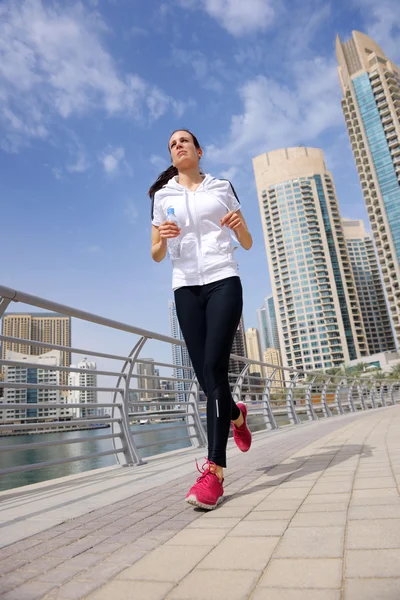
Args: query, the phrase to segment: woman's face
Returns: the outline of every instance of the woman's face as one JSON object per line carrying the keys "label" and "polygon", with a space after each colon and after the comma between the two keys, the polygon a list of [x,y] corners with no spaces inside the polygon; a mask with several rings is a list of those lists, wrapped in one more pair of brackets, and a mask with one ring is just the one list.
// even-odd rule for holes
{"label": "woman's face", "polygon": [[179,170],[183,168],[197,167],[202,154],[202,150],[195,147],[192,135],[185,131],[175,131],[169,141],[169,148],[173,165]]}

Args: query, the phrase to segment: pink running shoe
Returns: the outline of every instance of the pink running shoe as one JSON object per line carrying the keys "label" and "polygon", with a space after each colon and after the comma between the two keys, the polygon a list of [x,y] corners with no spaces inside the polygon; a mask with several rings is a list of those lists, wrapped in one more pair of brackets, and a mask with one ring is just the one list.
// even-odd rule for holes
{"label": "pink running shoe", "polygon": [[211,466],[217,466],[213,463],[206,459],[200,471],[196,459],[196,465],[198,470],[201,474],[197,479],[196,483],[193,485],[186,496],[186,500],[188,503],[200,508],[211,510],[215,509],[223,500],[223,494],[224,492],[222,482],[220,482],[218,476],[213,473],[210,469]]}
{"label": "pink running shoe", "polygon": [[246,405],[242,403],[238,403],[237,406],[241,411],[244,419],[244,423],[239,427],[238,427],[233,424],[233,437],[235,442],[237,446],[242,452],[246,452],[250,449],[252,441],[252,435],[250,431],[247,426],[247,409]]}

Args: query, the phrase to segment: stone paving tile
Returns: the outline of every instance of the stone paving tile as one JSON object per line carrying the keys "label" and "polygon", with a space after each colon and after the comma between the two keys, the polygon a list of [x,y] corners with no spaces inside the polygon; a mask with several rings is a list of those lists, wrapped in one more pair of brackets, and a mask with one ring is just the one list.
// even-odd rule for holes
{"label": "stone paving tile", "polygon": [[325,512],[305,512],[296,514],[291,522],[291,527],[318,527],[341,526],[345,526],[346,522],[346,511],[341,511],[329,512],[323,511]]}
{"label": "stone paving tile", "polygon": [[348,525],[347,549],[369,549],[400,548],[400,520],[396,519],[375,519],[374,521],[366,520],[356,520],[350,521]]}
{"label": "stone paving tile", "polygon": [[185,546],[161,546],[145,556],[134,565],[120,573],[116,578],[119,579],[178,582],[186,575],[212,550],[212,546],[190,546],[190,553]]}
{"label": "stone paving tile", "polygon": [[275,556],[282,558],[340,558],[343,556],[344,534],[344,527],[335,527],[316,527],[312,528],[296,527],[290,527],[283,537],[281,542],[278,547]]}
{"label": "stone paving tile", "polygon": [[44,597],[50,590],[54,588],[55,584],[54,583],[34,582],[30,581],[18,587],[7,593],[2,596],[2,600],[38,600]]}
{"label": "stone paving tile", "polygon": [[391,488],[396,487],[395,481],[394,481],[393,477],[385,477],[380,477],[368,478],[360,477],[356,477],[354,484],[354,490],[370,489],[377,488]]}
{"label": "stone paving tile", "polygon": [[322,503],[318,504],[314,503],[303,504],[299,509],[298,514],[305,513],[329,512],[347,511],[348,506],[348,502],[339,502],[335,503]]}
{"label": "stone paving tile", "polygon": [[242,521],[228,533],[228,537],[232,536],[241,537],[252,537],[257,536],[265,537],[282,536],[290,522],[287,520],[265,520],[257,521],[253,520],[251,521]]}
{"label": "stone paving tile", "polygon": [[227,598],[230,600],[243,600],[247,598],[249,593],[256,584],[259,573],[254,571],[234,570],[225,570],[221,571],[209,570],[205,570],[197,568],[191,573],[167,596],[167,600],[221,600]]}
{"label": "stone paving tile", "polygon": [[200,545],[201,546],[205,546],[214,547],[226,536],[227,532],[223,529],[205,529],[197,528],[199,529],[192,528],[194,529],[184,529],[172,537],[166,542],[165,546],[174,545],[185,546],[187,547]]}
{"label": "stone paving tile", "polygon": [[290,520],[296,513],[296,509],[291,510],[273,511],[254,511],[250,513],[244,518],[243,522],[257,520],[255,521],[272,520]]}
{"label": "stone paving tile", "polygon": [[289,588],[333,588],[340,589],[342,580],[342,559],[273,559],[270,563],[265,573],[259,581],[258,587]]}
{"label": "stone paving tile", "polygon": [[223,539],[221,543],[213,550],[208,555],[198,566],[202,569],[233,570],[263,570],[267,564],[275,548],[279,541],[280,537],[249,537],[245,538],[233,537]]}
{"label": "stone paving tile", "polygon": [[400,578],[395,579],[350,579],[346,580],[345,585],[344,600],[399,600],[400,596]]}
{"label": "stone paving tile", "polygon": [[398,577],[400,574],[400,549],[381,549],[377,550],[348,550],[346,557],[346,562],[345,577],[349,578],[370,577],[374,578],[393,577]]}
{"label": "stone paving tile", "polygon": [[294,589],[268,588],[267,593],[266,592],[266,588],[257,588],[256,592],[251,596],[251,600],[340,600],[341,596],[341,592],[337,590]]}
{"label": "stone paving tile", "polygon": [[146,600],[163,600],[174,585],[173,583],[161,582],[139,581],[112,581],[86,597],[90,600]]}

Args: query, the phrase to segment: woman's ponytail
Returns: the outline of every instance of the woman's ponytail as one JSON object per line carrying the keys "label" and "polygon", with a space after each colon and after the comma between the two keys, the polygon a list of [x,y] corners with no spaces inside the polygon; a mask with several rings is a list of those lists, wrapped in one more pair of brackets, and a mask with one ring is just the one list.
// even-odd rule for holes
{"label": "woman's ponytail", "polygon": [[154,199],[155,193],[159,190],[172,178],[178,174],[178,170],[175,166],[171,165],[171,166],[160,174],[157,179],[152,185],[149,189],[148,194],[151,200],[151,217],[153,220],[154,206]]}

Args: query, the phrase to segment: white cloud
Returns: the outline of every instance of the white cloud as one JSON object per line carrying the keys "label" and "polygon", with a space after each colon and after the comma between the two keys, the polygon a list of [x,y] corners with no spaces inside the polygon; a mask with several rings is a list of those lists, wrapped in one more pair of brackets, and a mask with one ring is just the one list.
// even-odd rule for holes
{"label": "white cloud", "polygon": [[130,224],[135,224],[137,221],[139,214],[138,210],[134,202],[130,201],[126,206],[124,210],[124,214],[126,218]]}
{"label": "white cloud", "polygon": [[191,73],[203,88],[212,91],[220,93],[223,89],[221,77],[217,78],[211,71],[216,67],[222,72],[224,72],[224,65],[220,65],[218,61],[207,58],[202,52],[196,50],[194,51],[190,51],[186,49],[180,49],[174,48],[172,52],[172,58],[174,66],[182,66],[186,68],[190,68]]}
{"label": "white cloud", "polygon": [[156,167],[159,171],[162,171],[168,168],[169,164],[167,160],[164,158],[158,155],[151,155],[150,159],[150,163]]}
{"label": "white cloud", "polygon": [[123,159],[125,155],[125,151],[123,147],[119,147],[112,150],[110,150],[101,157],[101,159],[105,172],[109,174],[113,174],[117,172],[119,168],[120,163]]}
{"label": "white cloud", "polygon": [[40,0],[7,0],[0,5],[0,124],[4,127],[6,135],[2,143],[6,149],[14,150],[31,138],[46,138],[56,116],[67,119],[71,116],[80,116],[96,110],[104,111],[110,115],[119,115],[140,118],[145,107],[153,120],[171,109],[179,113],[183,107],[156,87],[134,74],[120,74],[111,56],[104,45],[104,37],[108,30],[100,15],[79,2],[73,3],[45,3]]}
{"label": "white cloud", "polygon": [[53,167],[55,168],[52,168],[52,172],[54,176],[57,180],[61,180],[62,178],[62,169],[57,167]]}
{"label": "white cloud", "polygon": [[289,146],[313,142],[320,134],[343,123],[340,102],[340,89],[337,77],[336,64],[320,58],[309,61],[300,61],[294,65],[291,74],[285,80],[294,82],[292,87],[287,87],[273,79],[259,76],[245,83],[239,91],[243,104],[243,113],[232,116],[230,129],[226,142],[219,145],[211,145],[206,150],[208,160],[227,165],[236,166],[261,153]]}
{"label": "white cloud", "polygon": [[66,168],[70,173],[82,173],[86,171],[91,165],[91,164],[83,150],[78,150],[76,157],[74,162],[67,165]]}
{"label": "white cloud", "polygon": [[221,178],[225,179],[230,180],[234,179],[238,172],[238,168],[236,167],[231,167],[226,170],[221,171],[220,174]]}
{"label": "white cloud", "polygon": [[353,0],[354,5],[359,8],[366,23],[366,33],[376,41],[380,45],[387,56],[395,62],[400,61],[400,13],[398,0],[381,0],[377,2],[374,0]]}
{"label": "white cloud", "polygon": [[[271,0],[201,0],[201,7],[225,29],[233,35],[238,36],[246,35],[260,30],[264,30],[272,23],[274,16],[273,4]],[[197,8],[199,3],[192,0],[180,0],[180,4],[184,7],[189,8]]]}

